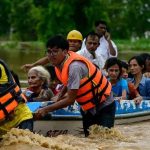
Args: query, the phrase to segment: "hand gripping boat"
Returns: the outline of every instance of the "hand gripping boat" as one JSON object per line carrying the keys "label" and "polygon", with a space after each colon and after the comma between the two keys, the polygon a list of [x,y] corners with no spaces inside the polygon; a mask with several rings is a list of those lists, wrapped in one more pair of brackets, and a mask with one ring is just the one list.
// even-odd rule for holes
{"label": "hand gripping boat", "polygon": [[[82,117],[79,110],[80,110],[78,103],[74,103],[74,105],[69,106],[65,108],[61,109],[51,112],[46,116],[39,120],[34,121],[34,131],[38,133],[42,134],[45,136],[56,136],[60,134],[72,134],[77,135],[83,133],[82,124],[81,117],[82,119]],[[133,100],[120,100],[122,101],[115,100],[116,104],[115,124],[128,124],[130,123],[142,121],[150,119],[150,100],[144,100],[138,105],[135,104]],[[51,104],[53,102],[28,102],[27,104],[33,113],[35,113],[37,109]]]}

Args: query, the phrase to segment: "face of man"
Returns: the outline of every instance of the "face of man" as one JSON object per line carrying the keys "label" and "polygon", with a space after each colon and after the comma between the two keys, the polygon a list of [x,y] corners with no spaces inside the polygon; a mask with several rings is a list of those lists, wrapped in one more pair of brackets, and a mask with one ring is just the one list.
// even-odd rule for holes
{"label": "face of man", "polygon": [[68,41],[69,45],[69,50],[72,51],[77,52],[81,47],[82,42],[79,40],[73,40],[69,39]]}
{"label": "face of man", "polygon": [[96,27],[95,31],[98,35],[99,34],[100,37],[104,35],[105,35],[106,31],[106,25],[102,24],[100,24]]}
{"label": "face of man", "polygon": [[53,66],[57,66],[61,64],[61,63],[65,58],[67,54],[67,50],[63,50],[60,48],[55,47],[51,48],[48,48],[47,53],[48,58],[51,63]]}
{"label": "face of man", "polygon": [[85,42],[87,50],[92,53],[92,52],[96,50],[99,45],[99,37],[94,35],[95,36],[88,36],[86,40],[86,44]]}

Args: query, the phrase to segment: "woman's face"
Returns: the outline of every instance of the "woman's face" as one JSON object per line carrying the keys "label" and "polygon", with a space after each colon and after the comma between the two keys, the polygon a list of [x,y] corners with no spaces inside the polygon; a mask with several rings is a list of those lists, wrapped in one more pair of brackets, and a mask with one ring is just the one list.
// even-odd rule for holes
{"label": "woman's face", "polygon": [[108,70],[108,75],[110,79],[111,80],[115,80],[113,81],[118,80],[119,75],[120,73],[119,66],[116,64],[114,65],[109,68],[108,68],[107,72]]}
{"label": "woman's face", "polygon": [[37,71],[32,70],[28,72],[28,83],[30,88],[36,88],[34,87],[38,88],[36,87],[42,87],[43,82],[41,78],[40,80],[40,76],[39,78],[36,72]]}
{"label": "woman's face", "polygon": [[142,70],[144,66],[143,67],[139,66],[139,65],[136,59],[134,59],[130,61],[129,66],[129,67],[131,74],[135,75],[143,72],[142,71]]}

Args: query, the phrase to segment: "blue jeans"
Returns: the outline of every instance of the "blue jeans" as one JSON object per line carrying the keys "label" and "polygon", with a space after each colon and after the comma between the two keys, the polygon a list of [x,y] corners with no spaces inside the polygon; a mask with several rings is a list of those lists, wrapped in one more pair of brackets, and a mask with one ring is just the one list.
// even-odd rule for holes
{"label": "blue jeans", "polygon": [[103,108],[94,115],[89,112],[87,112],[85,113],[82,109],[81,112],[83,124],[83,127],[85,136],[86,138],[89,134],[89,130],[88,132],[89,127],[95,124],[100,125],[104,127],[106,127],[110,128],[114,126],[115,112],[116,104],[115,106],[115,101],[113,102],[109,105]]}
{"label": "blue jeans", "polygon": [[32,133],[33,129],[33,119],[29,119],[27,120],[26,120],[20,123],[18,127],[21,129],[29,129]]}

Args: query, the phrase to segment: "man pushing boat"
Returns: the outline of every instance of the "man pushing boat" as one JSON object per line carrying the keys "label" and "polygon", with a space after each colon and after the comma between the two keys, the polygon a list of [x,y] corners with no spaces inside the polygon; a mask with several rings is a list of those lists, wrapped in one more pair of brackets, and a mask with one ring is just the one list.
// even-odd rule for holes
{"label": "man pushing boat", "polygon": [[49,39],[46,46],[47,48],[47,55],[50,62],[55,68],[56,73],[58,78],[64,86],[56,99],[56,102],[53,104],[42,108],[38,110],[35,116],[38,119],[46,115],[47,113],[70,105],[77,101],[81,107],[81,111],[85,136],[90,135],[88,130],[91,125],[97,124],[106,127],[110,128],[114,126],[115,110],[115,103],[111,91],[111,86],[110,82],[106,78],[106,77],[102,75],[101,71],[94,66],[91,62],[84,57],[68,50],[69,46],[68,42],[62,36],[58,35],[53,37]]}

